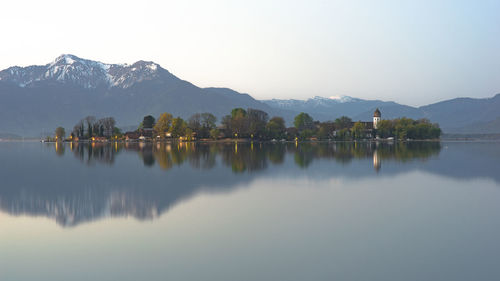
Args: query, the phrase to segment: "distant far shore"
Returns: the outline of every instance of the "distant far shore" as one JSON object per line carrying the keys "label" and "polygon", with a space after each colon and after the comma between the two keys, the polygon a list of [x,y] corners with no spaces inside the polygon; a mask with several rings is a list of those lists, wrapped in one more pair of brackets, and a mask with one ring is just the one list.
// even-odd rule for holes
{"label": "distant far shore", "polygon": [[486,134],[457,134],[443,133],[441,137],[442,140],[463,140],[467,141],[468,140],[472,141],[477,140],[500,140],[500,133]]}

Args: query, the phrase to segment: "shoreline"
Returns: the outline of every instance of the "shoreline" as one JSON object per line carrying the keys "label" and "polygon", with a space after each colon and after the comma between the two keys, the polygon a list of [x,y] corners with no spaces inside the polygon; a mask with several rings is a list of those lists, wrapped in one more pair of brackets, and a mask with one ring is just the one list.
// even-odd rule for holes
{"label": "shoreline", "polygon": [[[223,139],[219,140],[195,140],[191,141],[167,140],[135,140],[131,141],[121,140],[97,141],[62,141],[57,143],[81,143],[87,144],[94,143],[154,143],[221,143],[271,143],[275,144],[280,143],[378,143],[390,143],[413,142],[437,142],[444,141],[441,139],[425,139],[419,140],[415,139],[407,140],[398,140],[376,139],[354,140],[296,140],[298,141],[290,140],[282,140],[278,141],[266,140],[237,139],[236,139]],[[38,141],[44,143],[56,143],[55,141]]]}
{"label": "shoreline", "polygon": [[[444,134],[445,135],[438,139],[412,139],[404,140],[372,139],[350,140],[335,140],[331,139],[325,140],[262,140],[243,139],[245,138],[232,139],[228,138],[215,140],[205,139],[188,141],[175,139],[161,140],[101,140],[95,141],[87,140],[71,141],[67,140],[63,141],[59,141],[59,143],[177,143],[181,142],[186,143],[231,143],[235,142],[240,143],[249,143],[253,142],[258,143],[323,143],[368,142],[382,142],[386,143],[407,142],[439,142],[437,141],[445,142],[452,141],[475,142],[500,142],[500,134],[492,134],[475,136],[473,135],[466,135]],[[51,141],[41,140],[37,138],[11,139],[4,139],[0,138],[0,142],[25,142],[56,143],[56,141]]]}

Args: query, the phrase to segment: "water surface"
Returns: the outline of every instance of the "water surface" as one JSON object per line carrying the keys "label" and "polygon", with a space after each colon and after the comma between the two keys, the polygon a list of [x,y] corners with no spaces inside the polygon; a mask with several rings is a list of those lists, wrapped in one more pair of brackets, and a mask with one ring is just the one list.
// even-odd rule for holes
{"label": "water surface", "polygon": [[418,142],[404,144],[362,143],[215,144],[79,144],[0,143],[0,280],[500,280],[500,143]]}

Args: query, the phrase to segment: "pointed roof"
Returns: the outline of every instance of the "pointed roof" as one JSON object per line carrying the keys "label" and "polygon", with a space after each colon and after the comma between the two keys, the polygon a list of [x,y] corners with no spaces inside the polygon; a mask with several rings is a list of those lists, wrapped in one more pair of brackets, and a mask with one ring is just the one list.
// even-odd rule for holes
{"label": "pointed roof", "polygon": [[381,117],[381,113],[379,109],[377,108],[374,113],[374,117]]}

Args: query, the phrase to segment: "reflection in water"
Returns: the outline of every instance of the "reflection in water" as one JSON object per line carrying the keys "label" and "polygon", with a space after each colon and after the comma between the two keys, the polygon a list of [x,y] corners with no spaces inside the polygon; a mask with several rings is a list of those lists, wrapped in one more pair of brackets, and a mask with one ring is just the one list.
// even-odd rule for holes
{"label": "reflection in water", "polygon": [[0,210],[13,215],[45,216],[55,219],[61,226],[74,226],[80,223],[106,217],[117,217],[130,216],[143,220],[157,217],[179,202],[192,197],[200,192],[226,192],[245,185],[261,177],[299,178],[306,177],[316,180],[329,179],[333,177],[355,179],[385,175],[393,175],[418,169],[431,173],[457,178],[488,177],[500,182],[496,169],[499,165],[500,157],[496,157],[497,146],[490,144],[470,144],[450,143],[445,146],[438,142],[383,143],[367,142],[347,143],[277,143],[273,144],[253,143],[142,143],[46,144],[41,151],[39,144],[24,145],[16,151],[0,145],[2,168],[0,173],[3,183],[0,187]]}
{"label": "reflection in water", "polygon": [[[70,148],[76,157],[86,164],[102,163],[107,164],[114,164],[116,155],[124,150],[130,152],[136,152],[147,167],[158,165],[162,170],[167,170],[176,165],[181,165],[187,160],[192,168],[201,169],[210,169],[215,167],[217,155],[222,158],[222,163],[236,173],[256,171],[266,169],[269,162],[273,164],[283,163],[287,154],[293,155],[295,164],[302,168],[306,168],[316,159],[331,159],[343,164],[348,164],[354,159],[372,158],[375,170],[380,171],[382,160],[395,160],[403,162],[418,159],[425,159],[438,154],[441,148],[440,142],[383,143],[373,142],[318,143],[279,143],[275,144],[251,143],[215,143],[211,144],[203,143],[116,143],[70,144]],[[55,150],[58,155],[64,155],[64,145],[55,143]]]}
{"label": "reflection in water", "polygon": [[113,164],[115,160],[115,156],[123,147],[117,143],[112,144],[96,143],[89,144],[75,143],[59,143],[48,143],[44,144],[48,147],[52,147],[53,145],[55,151],[58,156],[63,156],[68,148],[74,155],[74,156],[81,160],[81,162],[85,163],[89,165],[93,165],[97,163],[97,162],[105,164]]}

